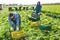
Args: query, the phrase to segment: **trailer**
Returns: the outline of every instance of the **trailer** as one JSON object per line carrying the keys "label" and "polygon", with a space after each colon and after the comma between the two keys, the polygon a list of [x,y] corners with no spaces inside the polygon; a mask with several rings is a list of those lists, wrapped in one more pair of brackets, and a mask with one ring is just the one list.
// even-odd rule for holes
{"label": "trailer", "polygon": [[0,5],[0,10],[2,10],[3,9],[3,5],[1,3]]}

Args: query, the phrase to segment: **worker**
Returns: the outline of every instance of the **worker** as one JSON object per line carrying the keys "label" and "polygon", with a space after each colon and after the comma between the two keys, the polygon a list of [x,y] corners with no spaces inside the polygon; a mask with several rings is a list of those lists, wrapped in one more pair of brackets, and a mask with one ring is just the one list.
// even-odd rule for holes
{"label": "worker", "polygon": [[36,13],[39,14],[37,13],[41,12],[42,5],[41,7],[40,1],[38,1],[36,7]]}
{"label": "worker", "polygon": [[30,20],[31,20],[35,22],[40,20],[40,15],[39,15],[34,12],[30,15],[32,16],[27,18]]}
{"label": "worker", "polygon": [[12,31],[14,27],[14,31],[19,31],[20,29],[21,22],[21,18],[19,14],[16,12],[12,13],[10,13],[8,18],[10,25],[10,30]]}
{"label": "worker", "polygon": [[38,1],[36,7],[36,12],[32,12],[31,17],[27,17],[29,18],[29,20],[35,21],[39,21],[40,19],[40,13],[38,12],[41,12],[42,5],[41,7],[40,1]]}

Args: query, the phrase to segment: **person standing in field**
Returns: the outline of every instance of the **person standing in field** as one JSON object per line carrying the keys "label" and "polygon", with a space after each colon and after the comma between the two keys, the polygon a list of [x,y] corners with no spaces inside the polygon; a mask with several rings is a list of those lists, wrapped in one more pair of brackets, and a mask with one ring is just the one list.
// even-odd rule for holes
{"label": "person standing in field", "polygon": [[[18,31],[20,30],[21,18],[19,14],[15,12],[14,13],[10,13],[8,18],[10,25],[10,30],[13,31],[11,30]],[[13,30],[13,28],[14,28],[14,29]]]}
{"label": "person standing in field", "polygon": [[38,1],[36,7],[36,13],[39,14],[37,13],[41,12],[42,5],[41,7],[40,1]]}

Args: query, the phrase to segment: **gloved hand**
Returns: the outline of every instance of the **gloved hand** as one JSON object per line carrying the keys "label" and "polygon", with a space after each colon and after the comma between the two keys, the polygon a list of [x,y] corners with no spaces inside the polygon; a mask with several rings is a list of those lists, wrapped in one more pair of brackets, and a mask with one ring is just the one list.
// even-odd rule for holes
{"label": "gloved hand", "polygon": [[18,26],[16,30],[19,31],[19,27]]}
{"label": "gloved hand", "polygon": [[10,31],[13,31],[13,27],[10,27]]}

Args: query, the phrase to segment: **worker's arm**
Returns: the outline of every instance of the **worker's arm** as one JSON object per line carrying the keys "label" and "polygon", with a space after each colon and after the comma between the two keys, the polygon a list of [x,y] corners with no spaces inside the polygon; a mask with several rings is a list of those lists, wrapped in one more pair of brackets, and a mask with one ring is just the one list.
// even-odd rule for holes
{"label": "worker's arm", "polygon": [[10,27],[12,27],[12,22],[10,17],[8,15],[9,24],[10,22]]}
{"label": "worker's arm", "polygon": [[16,24],[19,28],[21,23],[21,18],[19,14],[15,16],[17,17],[16,20],[17,24]]}

